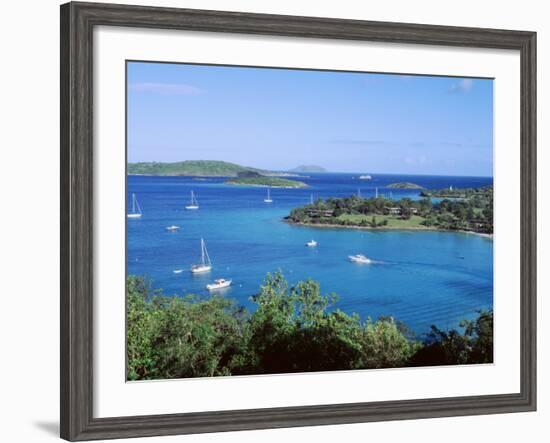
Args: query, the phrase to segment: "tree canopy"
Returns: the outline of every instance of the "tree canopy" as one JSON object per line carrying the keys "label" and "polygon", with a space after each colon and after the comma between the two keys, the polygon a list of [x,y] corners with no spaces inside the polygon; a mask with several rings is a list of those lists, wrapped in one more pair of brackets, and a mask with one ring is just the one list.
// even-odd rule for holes
{"label": "tree canopy", "polygon": [[357,314],[350,315],[335,308],[337,294],[321,295],[319,282],[311,280],[302,281],[291,287],[280,271],[268,275],[256,295],[251,298],[257,307],[251,314],[233,301],[220,296],[203,298],[192,295],[184,297],[166,297],[159,291],[152,291],[147,281],[140,277],[129,277],[127,284],[127,378],[131,380],[200,377],[227,375],[259,374],[399,367],[421,365],[483,363],[492,362],[492,312],[481,312],[476,321],[466,321],[461,324],[462,332],[454,330],[443,331],[434,326],[428,336],[422,341],[414,338],[403,324],[391,317],[361,320]]}

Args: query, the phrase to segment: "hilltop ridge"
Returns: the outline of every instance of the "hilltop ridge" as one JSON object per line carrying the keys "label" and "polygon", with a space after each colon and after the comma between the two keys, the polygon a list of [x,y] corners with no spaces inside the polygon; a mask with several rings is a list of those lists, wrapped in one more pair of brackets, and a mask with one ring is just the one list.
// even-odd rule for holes
{"label": "hilltop ridge", "polygon": [[274,174],[270,171],[267,171],[223,161],[209,160],[188,160],[177,162],[148,162],[128,163],[127,173],[130,175],[148,175],[171,176],[192,176],[215,177],[236,177],[241,173],[253,172],[259,174]]}

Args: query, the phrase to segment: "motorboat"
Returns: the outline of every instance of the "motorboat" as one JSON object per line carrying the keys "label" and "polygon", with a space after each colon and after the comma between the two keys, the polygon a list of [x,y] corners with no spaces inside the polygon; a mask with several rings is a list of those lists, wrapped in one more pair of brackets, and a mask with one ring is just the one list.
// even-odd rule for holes
{"label": "motorboat", "polygon": [[352,255],[348,256],[348,257],[351,262],[363,264],[368,264],[372,263],[372,260],[362,254],[355,254],[357,255]]}
{"label": "motorboat", "polygon": [[209,291],[226,288],[230,286],[232,282],[232,280],[228,280],[221,278],[223,279],[217,279],[213,282],[215,283],[207,284],[206,287]]}

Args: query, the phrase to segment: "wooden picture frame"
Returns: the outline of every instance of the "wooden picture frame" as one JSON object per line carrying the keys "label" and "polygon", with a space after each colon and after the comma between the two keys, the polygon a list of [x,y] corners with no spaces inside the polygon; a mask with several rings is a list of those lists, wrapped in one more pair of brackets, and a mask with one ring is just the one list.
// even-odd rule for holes
{"label": "wooden picture frame", "polygon": [[[274,428],[467,415],[533,411],[536,407],[536,33],[530,32],[303,17],[88,3],[69,3],[61,6],[61,324],[61,437],[70,441]],[[518,50],[521,58],[521,255],[521,393],[478,396],[309,406],[126,417],[93,418],[93,207],[92,80],[93,28],[100,25],[129,27],[221,32],[314,38],[355,40]]]}

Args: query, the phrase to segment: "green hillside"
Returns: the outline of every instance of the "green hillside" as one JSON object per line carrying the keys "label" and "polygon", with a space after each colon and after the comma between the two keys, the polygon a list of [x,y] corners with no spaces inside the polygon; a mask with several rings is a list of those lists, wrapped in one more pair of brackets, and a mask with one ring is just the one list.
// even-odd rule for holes
{"label": "green hillside", "polygon": [[253,172],[262,173],[269,172],[253,168],[242,166],[232,163],[221,161],[197,160],[190,160],[170,163],[158,162],[150,162],[128,163],[127,174],[132,175],[190,176],[219,177],[236,177],[239,173],[248,172]]}

